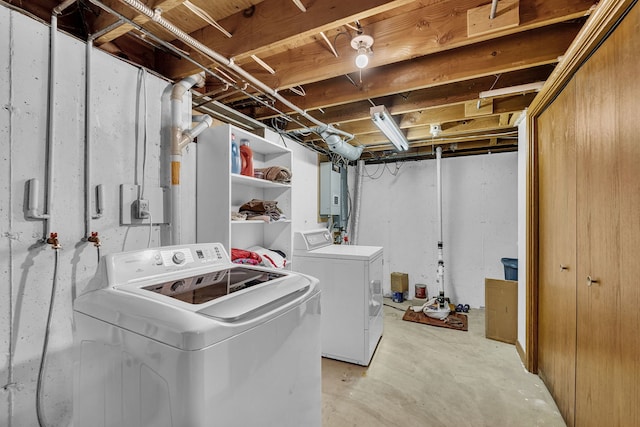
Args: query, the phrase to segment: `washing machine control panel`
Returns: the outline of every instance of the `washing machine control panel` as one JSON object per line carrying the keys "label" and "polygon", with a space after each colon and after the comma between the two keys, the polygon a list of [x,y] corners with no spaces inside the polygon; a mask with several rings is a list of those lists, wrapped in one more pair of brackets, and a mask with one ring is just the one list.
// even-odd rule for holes
{"label": "washing machine control panel", "polygon": [[203,266],[227,265],[231,262],[223,246],[218,243],[195,244],[167,247],[156,249],[148,249],[111,255],[111,263],[113,267],[114,284],[129,283],[166,272],[186,270]]}
{"label": "washing machine control panel", "polygon": [[199,264],[206,263],[219,263],[228,262],[228,258],[223,249],[216,245],[209,246],[188,247],[180,248],[174,248],[166,250],[159,250],[155,257],[156,261],[160,258],[161,262],[159,265],[167,266],[180,265],[187,265],[195,262]]}

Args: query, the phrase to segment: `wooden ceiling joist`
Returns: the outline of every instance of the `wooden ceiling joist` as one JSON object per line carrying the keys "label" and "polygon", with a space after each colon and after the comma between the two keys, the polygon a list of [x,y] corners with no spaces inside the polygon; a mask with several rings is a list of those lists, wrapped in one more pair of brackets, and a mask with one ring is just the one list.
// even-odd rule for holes
{"label": "wooden ceiling joist", "polygon": [[[494,76],[498,73],[525,69],[548,64],[555,64],[573,40],[581,27],[580,23],[566,23],[552,26],[543,30],[538,29],[477,44],[422,57],[412,60],[373,69],[368,73],[363,75],[363,83],[359,88],[343,77],[316,84],[305,85],[306,97],[296,98],[294,102],[301,108],[308,111],[360,100],[370,99],[463,81],[486,76]],[[277,108],[285,112],[292,111],[281,104],[276,104]]]}
{"label": "wooden ceiling joist", "polygon": [[[224,56],[232,58],[247,71],[262,79],[261,70],[246,59],[252,54],[257,54],[279,71],[276,79],[264,80],[270,87],[281,89],[300,84],[304,84],[349,73],[354,71],[353,57],[355,53],[350,46],[348,37],[337,37],[335,46],[341,56],[337,58],[322,44],[304,38],[314,36],[323,31],[331,38],[344,30],[338,25],[353,21],[354,17],[365,14],[362,10],[380,10],[383,6],[374,7],[383,3],[385,7],[392,8],[400,6],[402,2],[387,2],[367,0],[348,2],[332,0],[342,4],[335,10],[343,10],[342,17],[328,16],[330,8],[326,1],[322,2],[322,15],[311,6],[306,13],[304,22],[315,22],[316,26],[308,25],[301,29],[299,12],[293,8],[295,13],[273,15],[272,2],[288,0],[266,0],[255,7],[264,10],[265,17],[260,16],[260,21],[249,20],[241,25],[219,22],[227,28],[236,28],[233,39],[226,39],[213,30],[203,29],[193,36]],[[367,34],[375,38],[375,52],[371,60],[371,68],[455,48],[506,35],[513,34],[588,15],[593,4],[593,0],[567,0],[561,8],[554,2],[521,1],[521,24],[517,27],[508,29],[492,34],[469,38],[466,31],[466,10],[484,4],[487,0],[451,0],[431,3],[422,8],[377,22],[365,28]],[[162,72],[175,78],[191,74],[196,71],[192,64],[168,56],[163,61]],[[319,16],[313,20],[309,17],[315,12]],[[346,5],[354,3],[353,7],[345,11]],[[227,19],[241,19],[235,16]]]}
{"label": "wooden ceiling joist", "polygon": [[[493,85],[497,87],[507,87],[524,83],[532,79],[545,80],[553,70],[553,65],[543,65],[543,66],[501,74],[496,81],[496,76],[487,76],[405,93],[404,96],[397,95],[375,98],[370,101],[366,100],[325,108],[321,112],[317,110],[309,111],[313,116],[328,123],[333,123],[337,122],[346,123],[370,118],[369,109],[372,104],[379,105],[385,105],[393,116],[415,112],[419,112],[427,108],[451,105],[477,99],[480,92],[489,88]],[[254,110],[256,117],[263,119],[273,117],[273,111],[265,107]],[[302,128],[297,122],[290,122],[285,130],[290,131]],[[314,126],[307,119],[293,115],[296,119],[308,126]]]}

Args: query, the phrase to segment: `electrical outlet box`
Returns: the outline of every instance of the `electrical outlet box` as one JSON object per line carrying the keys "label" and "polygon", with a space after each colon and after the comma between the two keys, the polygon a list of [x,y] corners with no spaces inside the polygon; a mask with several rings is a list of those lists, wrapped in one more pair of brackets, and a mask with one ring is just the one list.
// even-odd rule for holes
{"label": "electrical outlet box", "polygon": [[149,218],[150,212],[150,208],[149,201],[145,199],[138,199],[134,201],[134,211],[138,219],[145,219]]}
{"label": "electrical outlet box", "polygon": [[[153,224],[166,224],[165,215],[165,210],[167,206],[165,199],[166,190],[161,187],[146,187],[144,193],[144,199],[139,199],[140,189],[139,185],[120,184],[120,221],[121,225],[149,225],[150,217]],[[148,214],[143,213],[148,211]]]}

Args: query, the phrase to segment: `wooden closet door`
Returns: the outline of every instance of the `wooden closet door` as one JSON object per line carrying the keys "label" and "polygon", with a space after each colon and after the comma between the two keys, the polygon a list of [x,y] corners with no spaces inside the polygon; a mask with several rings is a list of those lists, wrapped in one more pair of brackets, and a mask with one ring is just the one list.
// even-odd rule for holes
{"label": "wooden closet door", "polygon": [[577,185],[578,252],[577,293],[576,426],[639,426],[640,340],[639,290],[640,284],[640,107],[640,89],[637,73],[640,68],[639,7],[635,6],[628,16],[582,68],[577,75],[578,96],[583,99],[578,104]]}
{"label": "wooden closet door", "polygon": [[576,294],[576,247],[576,195],[575,126],[571,116],[565,112],[575,110],[575,84],[572,80],[561,94],[537,120],[538,140],[539,200],[539,280],[538,373],[554,398],[564,419],[568,426],[574,426],[575,402]]}

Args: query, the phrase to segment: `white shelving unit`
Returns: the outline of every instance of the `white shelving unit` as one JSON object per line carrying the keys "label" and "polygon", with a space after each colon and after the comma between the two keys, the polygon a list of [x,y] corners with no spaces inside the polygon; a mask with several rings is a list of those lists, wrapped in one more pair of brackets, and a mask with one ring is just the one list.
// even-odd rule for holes
{"label": "white shelving unit", "polygon": [[[292,255],[292,225],[290,216],[292,210],[291,185],[274,182],[252,177],[231,173],[231,135],[235,134],[236,143],[240,145],[242,140],[248,140],[253,153],[254,169],[272,166],[280,166],[292,169],[292,153],[290,149],[271,142],[261,137],[231,125],[226,124],[214,127],[204,132],[198,137],[197,152],[197,182],[196,187],[197,203],[196,236],[197,242],[221,242],[229,252],[233,248],[245,249],[257,245],[270,249],[280,250],[286,254],[289,266]],[[238,212],[239,207],[252,199],[271,200],[275,201],[287,219],[268,223],[262,221],[231,221],[231,211]]]}

